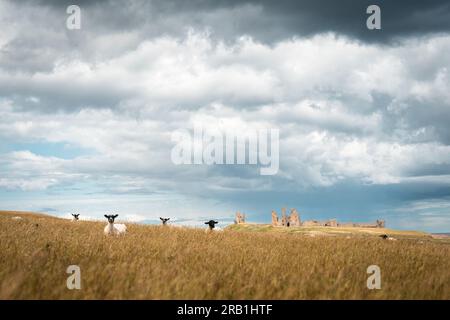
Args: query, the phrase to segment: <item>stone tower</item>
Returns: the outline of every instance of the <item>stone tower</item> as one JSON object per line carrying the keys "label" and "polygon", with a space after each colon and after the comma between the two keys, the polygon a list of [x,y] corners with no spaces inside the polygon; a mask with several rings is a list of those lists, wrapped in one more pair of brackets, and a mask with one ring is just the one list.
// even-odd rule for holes
{"label": "stone tower", "polygon": [[289,226],[301,226],[301,221],[298,213],[296,209],[294,207],[291,211],[288,221],[289,222]]}
{"label": "stone tower", "polygon": [[282,212],[281,217],[281,225],[284,226],[288,226],[289,221],[287,216],[286,215],[286,208],[282,208],[281,211]]}
{"label": "stone tower", "polygon": [[238,211],[237,213],[236,211],[235,220],[235,224],[238,224],[245,223],[245,214],[243,214]]}
{"label": "stone tower", "polygon": [[272,210],[272,226],[278,226],[279,224],[278,217],[276,211]]}

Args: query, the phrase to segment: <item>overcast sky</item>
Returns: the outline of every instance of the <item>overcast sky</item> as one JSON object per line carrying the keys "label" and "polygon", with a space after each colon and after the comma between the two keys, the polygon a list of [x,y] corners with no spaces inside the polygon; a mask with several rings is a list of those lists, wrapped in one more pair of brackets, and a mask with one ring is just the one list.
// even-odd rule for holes
{"label": "overcast sky", "polygon": [[[383,217],[388,227],[439,232],[450,232],[450,3],[446,1],[193,1],[0,1],[0,209],[34,210],[64,216],[75,210],[86,218],[98,218],[107,213],[116,213],[127,220],[154,222],[161,216],[169,216],[180,223],[193,224],[210,217],[229,223],[237,210],[245,212],[251,222],[269,222],[271,210],[296,207],[303,220],[336,218],[340,221],[372,221]],[[239,132],[244,129],[275,128],[280,129],[280,169],[275,176],[261,176],[255,165],[176,165],[171,162],[172,132],[195,124]],[[77,3],[81,9],[81,30],[68,30],[66,7]],[[368,30],[366,9],[372,3],[381,7],[381,30]]]}

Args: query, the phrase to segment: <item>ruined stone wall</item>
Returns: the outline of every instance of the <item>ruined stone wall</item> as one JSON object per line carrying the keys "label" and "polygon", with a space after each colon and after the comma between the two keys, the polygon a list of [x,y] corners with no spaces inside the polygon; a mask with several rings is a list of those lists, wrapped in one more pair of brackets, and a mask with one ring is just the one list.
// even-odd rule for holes
{"label": "ruined stone wall", "polygon": [[352,223],[338,223],[338,227],[354,227],[356,226]]}
{"label": "ruined stone wall", "polygon": [[301,226],[301,221],[298,213],[296,209],[294,207],[291,211],[289,218],[289,226]]}
{"label": "ruined stone wall", "polygon": [[282,208],[281,225],[282,226],[288,226],[288,219],[286,215],[286,209],[284,208]]}
{"label": "ruined stone wall", "polygon": [[354,223],[355,228],[356,227],[365,228],[378,228],[378,224],[376,223]]}
{"label": "ruined stone wall", "polygon": [[279,226],[279,221],[276,211],[272,210],[272,226]]}
{"label": "ruined stone wall", "polygon": [[378,220],[374,223],[339,223],[338,226],[341,227],[351,227],[368,228],[384,228],[385,226],[385,224],[383,220]]}
{"label": "ruined stone wall", "polygon": [[272,211],[272,226],[283,226],[287,227],[294,226],[306,226],[304,227],[313,226],[341,227],[350,227],[373,228],[385,228],[385,220],[378,220],[374,223],[352,223],[354,222],[346,223],[340,223],[335,219],[326,220],[326,221],[309,220],[302,222],[298,213],[295,208],[291,209],[290,215],[286,215],[286,209],[282,208],[281,212],[282,212],[280,220],[275,210]]}
{"label": "ruined stone wall", "polygon": [[238,211],[237,213],[236,211],[235,220],[235,224],[238,224],[245,223],[245,214],[243,214]]}
{"label": "ruined stone wall", "polygon": [[324,225],[320,222],[315,220],[307,220],[302,223],[302,226],[310,227],[311,226],[320,226]]}
{"label": "ruined stone wall", "polygon": [[278,218],[276,211],[272,210],[272,226],[283,226],[287,227],[294,226],[300,226],[301,224],[300,218],[298,213],[295,209],[291,209],[291,213],[288,215],[286,215],[286,209],[282,207],[281,214],[281,218]]}
{"label": "ruined stone wall", "polygon": [[334,227],[338,227],[338,224],[336,219],[332,219],[327,221],[324,223],[324,226]]}

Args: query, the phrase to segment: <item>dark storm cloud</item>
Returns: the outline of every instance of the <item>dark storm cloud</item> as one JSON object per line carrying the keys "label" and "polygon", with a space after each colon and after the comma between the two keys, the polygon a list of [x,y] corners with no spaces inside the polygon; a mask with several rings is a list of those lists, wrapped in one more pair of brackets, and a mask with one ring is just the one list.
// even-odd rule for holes
{"label": "dark storm cloud", "polygon": [[[143,1],[40,1],[41,5],[45,5],[63,9],[69,5],[74,3],[90,10],[101,10],[103,13],[96,22],[115,29],[145,28],[151,36],[163,33],[174,34],[181,32],[186,25],[198,28],[205,27],[211,28],[215,35],[230,40],[243,34],[248,34],[260,41],[270,43],[294,36],[306,36],[329,31],[347,35],[363,41],[388,41],[400,37],[426,34],[432,32],[448,32],[450,28],[450,2],[443,0],[419,1],[353,0],[331,1],[327,0],[277,1],[248,1],[226,0],[211,1],[205,0],[183,1],[179,0]],[[382,13],[382,30],[373,31],[366,28],[366,8],[372,4],[380,5]]]}
{"label": "dark storm cloud", "polygon": [[[332,1],[316,0],[292,1],[218,1],[196,0],[192,1],[170,0],[145,1],[141,0],[115,1],[48,1],[4,1],[9,5],[4,9],[10,11],[0,19],[0,25],[10,25],[16,36],[0,47],[0,67],[5,69],[36,72],[51,70],[54,61],[63,57],[90,60],[107,58],[134,48],[143,41],[164,36],[184,37],[189,27],[198,30],[208,30],[212,33],[214,41],[232,42],[243,35],[248,35],[261,42],[271,44],[293,37],[311,36],[322,32],[331,32],[368,42],[388,43],[404,37],[425,35],[431,33],[448,32],[450,28],[450,3],[441,0],[423,1],[389,1],[355,0]],[[67,5],[78,4],[82,10],[82,30],[71,32],[65,28]],[[382,30],[367,30],[366,25],[366,7],[371,4],[378,4],[381,8]],[[96,42],[108,36],[115,39],[116,46],[99,47]],[[121,34],[128,34],[125,43],[114,38]]]}
{"label": "dark storm cloud", "polygon": [[[309,35],[322,32],[331,31],[348,35],[364,41],[383,41],[405,36],[425,34],[431,32],[445,32],[450,30],[450,4],[446,1],[384,1],[362,0],[329,1],[321,0],[307,0],[305,1],[264,1],[264,7],[266,14],[273,14],[273,21],[279,26],[278,37],[284,37],[288,35]],[[373,31],[366,28],[366,20],[368,16],[366,12],[367,7],[373,4],[380,6],[381,10],[382,30]]]}

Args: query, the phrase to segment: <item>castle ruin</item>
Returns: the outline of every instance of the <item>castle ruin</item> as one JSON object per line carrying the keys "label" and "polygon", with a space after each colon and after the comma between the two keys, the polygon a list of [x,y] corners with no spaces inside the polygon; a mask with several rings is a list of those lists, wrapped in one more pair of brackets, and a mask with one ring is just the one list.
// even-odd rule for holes
{"label": "castle ruin", "polygon": [[312,226],[335,227],[349,227],[372,228],[385,228],[385,220],[378,220],[374,223],[352,223],[354,222],[346,223],[339,223],[336,219],[332,219],[324,221],[310,220],[305,221],[301,222],[299,214],[295,208],[291,209],[290,214],[286,216],[286,209],[282,207],[281,214],[281,219],[279,219],[276,211],[272,209],[272,226],[290,227],[295,226],[303,226],[308,227]]}
{"label": "castle ruin", "polygon": [[283,226],[287,227],[294,226],[301,226],[301,222],[300,217],[296,209],[291,209],[290,215],[286,215],[286,209],[282,207],[282,213],[281,220],[279,219],[277,214],[276,211],[272,210],[272,225],[275,226]]}
{"label": "castle ruin", "polygon": [[245,223],[245,214],[243,214],[238,211],[235,216],[235,221],[234,219],[235,224],[240,224]]}
{"label": "castle ruin", "polygon": [[[286,214],[286,208],[281,208],[281,217],[279,217],[276,211],[272,209],[271,216],[271,225],[275,227],[301,227],[299,226],[308,227],[316,226],[329,227],[341,227],[343,228],[348,227],[371,228],[385,228],[385,220],[377,220],[373,223],[357,223],[353,222],[343,223],[338,222],[336,219],[331,219],[323,221],[311,220],[301,221],[299,212],[294,208],[291,209],[289,214]],[[234,223],[237,224],[242,224],[246,223],[246,215],[238,211],[236,211]]]}

